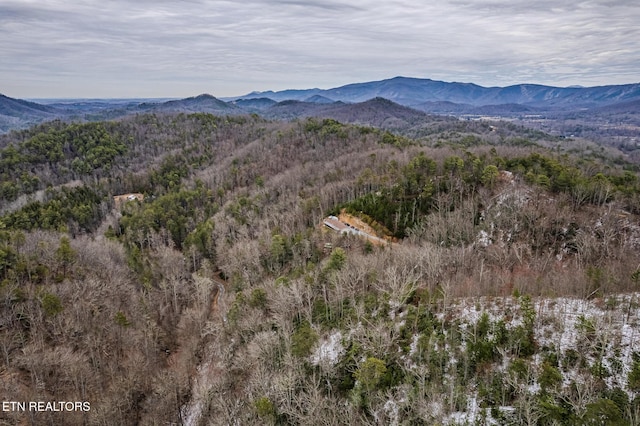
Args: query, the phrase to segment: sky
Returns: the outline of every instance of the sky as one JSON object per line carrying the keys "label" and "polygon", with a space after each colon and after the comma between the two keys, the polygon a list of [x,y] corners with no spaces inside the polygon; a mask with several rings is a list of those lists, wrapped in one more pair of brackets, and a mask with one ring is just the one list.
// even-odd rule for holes
{"label": "sky", "polygon": [[504,86],[521,83],[534,83],[556,86],[640,83],[640,8],[634,0],[432,0],[232,0],[0,0],[0,93],[16,98],[133,98],[186,97],[206,93],[219,97],[242,95],[254,91],[319,88],[326,89],[352,83],[380,80],[400,76],[473,83],[485,86]]}

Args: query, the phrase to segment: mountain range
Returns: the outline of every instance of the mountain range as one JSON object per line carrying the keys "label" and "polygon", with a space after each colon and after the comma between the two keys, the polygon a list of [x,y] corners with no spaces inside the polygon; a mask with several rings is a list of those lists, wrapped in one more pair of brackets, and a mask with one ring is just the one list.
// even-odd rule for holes
{"label": "mountain range", "polygon": [[[373,125],[384,120],[381,116],[398,113],[398,106],[412,109],[410,116],[419,117],[418,112],[456,116],[470,115],[508,117],[519,117],[546,113],[559,114],[592,112],[600,115],[610,113],[640,113],[640,83],[591,87],[569,87],[565,88],[531,84],[522,84],[505,87],[485,87],[470,83],[447,82],[416,78],[397,77],[385,80],[352,84],[330,89],[317,89],[253,92],[242,96],[220,99],[208,94],[177,100],[156,99],[51,101],[48,105],[0,96],[0,132],[27,127],[40,122],[58,118],[91,120],[110,119],[135,113],[152,112],[204,112],[222,115],[238,115],[252,113],[275,119],[290,119],[307,116],[338,117],[361,115],[360,119],[349,120]],[[383,107],[389,110],[385,113],[378,111],[372,116],[363,117],[366,111],[372,112],[372,104],[378,110]],[[377,98],[377,103],[366,103]],[[400,115],[410,114],[406,109]],[[391,101],[381,104],[380,99]]]}
{"label": "mountain range", "polygon": [[320,89],[255,92],[235,98],[229,98],[225,100],[268,98],[276,101],[291,100],[306,100],[318,95],[326,99],[351,103],[361,102],[377,97],[385,98],[405,106],[416,107],[431,102],[448,102],[477,106],[511,104],[525,105],[543,108],[553,107],[558,108],[592,107],[640,99],[640,83],[623,85],[615,85],[595,87],[572,87],[564,88],[531,84],[521,84],[505,87],[484,87],[470,83],[447,82],[416,78],[397,77],[386,80],[352,84],[325,90]]}

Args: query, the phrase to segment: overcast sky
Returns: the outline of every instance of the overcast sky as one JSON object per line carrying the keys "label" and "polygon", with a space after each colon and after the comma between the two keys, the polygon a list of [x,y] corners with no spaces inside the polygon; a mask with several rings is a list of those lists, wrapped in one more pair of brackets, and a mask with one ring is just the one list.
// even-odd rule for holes
{"label": "overcast sky", "polygon": [[486,86],[502,86],[526,82],[559,86],[619,84],[640,82],[640,7],[635,0],[433,0],[244,0],[222,1],[190,0],[0,0],[0,93],[21,98],[72,97],[184,97],[207,93],[220,97],[245,94],[251,91],[337,87],[345,84],[402,76],[475,83]]}

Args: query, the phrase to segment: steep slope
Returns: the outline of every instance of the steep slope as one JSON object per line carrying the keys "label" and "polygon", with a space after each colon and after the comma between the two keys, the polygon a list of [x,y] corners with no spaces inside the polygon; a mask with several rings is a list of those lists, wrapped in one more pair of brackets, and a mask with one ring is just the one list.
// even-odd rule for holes
{"label": "steep slope", "polygon": [[18,117],[27,116],[44,116],[62,112],[58,109],[32,102],[11,98],[4,95],[0,94],[0,114],[8,116]]}
{"label": "steep slope", "polygon": [[42,121],[59,117],[65,115],[65,111],[61,109],[27,101],[11,98],[4,95],[0,94],[0,132],[4,132],[14,128],[24,128]]}
{"label": "steep slope", "polygon": [[[433,146],[394,144],[388,133],[328,120],[268,121],[256,116],[138,114],[111,122],[80,124],[54,123],[6,136],[0,156],[3,200],[45,190],[41,197],[6,211],[0,218],[0,392],[10,401],[91,401],[89,412],[0,412],[0,424],[348,424],[524,424],[536,415],[547,424],[634,424],[640,405],[639,315],[637,310],[640,254],[640,179],[638,174],[598,155],[576,155],[529,145],[486,144],[479,133],[463,150],[446,134]],[[373,228],[382,225],[399,238],[398,244],[384,248],[323,228],[323,219],[345,208]],[[379,108],[407,122],[422,114],[377,98],[357,105],[333,105],[356,117],[357,108],[374,118]],[[113,196],[141,193],[145,198],[116,204]]]}

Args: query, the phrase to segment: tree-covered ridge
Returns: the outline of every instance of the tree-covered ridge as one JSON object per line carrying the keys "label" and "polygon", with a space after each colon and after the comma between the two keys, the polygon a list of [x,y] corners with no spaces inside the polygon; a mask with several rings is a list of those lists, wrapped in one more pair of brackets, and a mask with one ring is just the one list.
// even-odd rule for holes
{"label": "tree-covered ridge", "polygon": [[[146,170],[156,159],[160,160],[174,150],[181,150],[181,159],[187,167],[211,160],[212,144],[228,143],[230,135],[235,131],[251,131],[251,126],[247,123],[260,121],[255,118],[239,117],[218,117],[208,114],[186,114],[156,116],[151,114],[131,117],[120,121],[78,124],[56,121],[40,125],[28,130],[3,135],[0,152],[0,203],[6,204],[22,195],[75,180],[91,182],[96,179],[115,180],[114,188],[115,192],[124,192],[123,186],[133,186],[138,177],[135,173]],[[224,149],[231,149],[236,144],[229,144]]]}
{"label": "tree-covered ridge", "polygon": [[87,124],[74,124],[63,126],[53,126],[45,131],[34,135],[16,145],[11,144],[0,150],[0,169],[3,173],[0,177],[3,182],[0,196],[5,200],[13,201],[21,193],[30,193],[41,188],[42,180],[33,171],[46,165],[55,175],[63,175],[70,179],[74,179],[94,173],[108,171],[116,159],[127,151],[126,144],[114,137],[108,132],[104,123],[89,123]]}
{"label": "tree-covered ridge", "polygon": [[[144,115],[101,124],[109,138],[127,145],[109,167],[74,177],[67,156],[28,170],[40,180],[35,193],[20,188],[16,202],[4,203],[0,223],[0,354],[4,391],[19,400],[88,398],[92,401],[92,412],[64,418],[54,413],[38,414],[35,421],[54,423],[121,424],[171,422],[266,424],[368,424],[372,423],[449,424],[486,419],[515,424],[583,424],[597,417],[630,425],[637,421],[635,342],[612,332],[603,340],[589,330],[617,326],[622,331],[637,328],[635,310],[639,271],[638,176],[634,169],[599,157],[581,157],[542,147],[533,142],[503,145],[479,135],[467,144],[442,137],[435,143],[323,119],[272,123],[258,118],[181,115]],[[385,248],[321,229],[322,218],[344,207],[402,238]],[[562,311],[549,305],[563,295],[600,309],[582,312],[585,321],[565,324]],[[4,147],[14,146],[79,125],[58,123],[13,134]],[[145,198],[115,207],[112,196],[140,192]],[[571,344],[554,345],[559,332],[578,334]]]}
{"label": "tree-covered ridge", "polygon": [[[630,171],[614,171],[591,164],[586,169],[568,159],[539,153],[507,158],[499,156],[495,151],[489,154],[476,155],[468,150],[462,157],[457,155],[451,156],[438,163],[421,152],[401,168],[396,162],[387,164],[383,174],[376,175],[367,167],[357,179],[357,185],[366,190],[365,194],[338,207],[365,218],[369,223],[378,222],[400,239],[406,237],[409,230],[433,212],[452,211],[467,203],[469,199],[476,200],[478,215],[483,208],[483,194],[505,180],[513,182],[513,177],[548,191],[552,194],[565,194],[569,196],[574,208],[587,204],[601,206],[615,199],[625,209],[635,213],[639,212],[640,183],[636,174]],[[500,171],[512,173],[506,175]]]}
{"label": "tree-covered ridge", "polygon": [[106,206],[105,192],[103,188],[95,187],[82,186],[74,188],[62,188],[58,191],[49,191],[46,196],[46,201],[32,201],[19,210],[4,216],[0,217],[0,221],[8,229],[24,230],[28,231],[38,229],[77,233],[94,231],[103,219]]}

